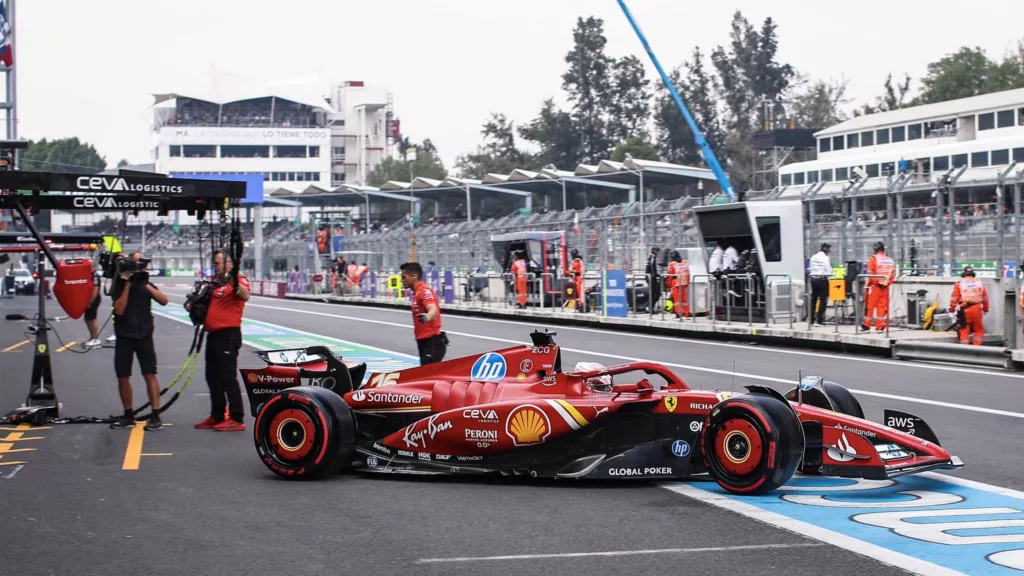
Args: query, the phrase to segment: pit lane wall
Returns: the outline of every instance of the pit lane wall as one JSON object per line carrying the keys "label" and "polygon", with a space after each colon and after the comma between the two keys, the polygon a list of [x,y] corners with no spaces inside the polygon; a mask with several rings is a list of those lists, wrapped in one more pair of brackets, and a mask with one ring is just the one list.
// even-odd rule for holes
{"label": "pit lane wall", "polygon": [[[735,307],[730,310],[730,320],[707,318],[707,283],[698,279],[690,300],[696,316],[678,319],[658,305],[653,313],[626,302],[620,303],[621,317],[601,316],[600,311],[583,313],[564,307],[554,308],[534,297],[526,309],[515,308],[515,297],[505,289],[508,279],[500,274],[457,274],[450,272],[428,271],[427,280],[436,290],[446,313],[503,318],[528,322],[533,318],[546,323],[596,327],[627,332],[655,333],[695,338],[759,342],[805,348],[867,353],[888,357],[913,358],[919,349],[942,347],[947,349],[927,350],[916,358],[927,359],[929,355],[944,354],[944,359],[973,364],[978,354],[956,358],[959,348],[955,331],[945,329],[954,319],[950,316],[939,318],[937,330],[922,330],[907,312],[915,299],[924,300],[920,310],[937,303],[939,313],[946,311],[956,278],[930,277],[900,277],[891,290],[892,327],[888,333],[861,333],[854,324],[856,310],[865,308],[859,292],[842,307],[830,307],[825,327],[807,328],[805,308],[809,299],[798,292],[793,311],[781,308],[766,321],[749,319],[747,308]],[[288,279],[285,297],[346,304],[408,308],[408,296],[402,294],[398,276],[369,273],[357,284],[335,285],[332,291],[326,279],[298,275]],[[1013,290],[1014,279],[984,278],[990,297],[990,312],[985,316],[987,364],[1015,368],[1024,360],[1024,350],[1011,350],[1006,341],[1022,342],[1020,326],[1014,320],[1017,299]],[[601,282],[591,273],[584,290]],[[643,276],[632,275],[626,279],[632,285]],[[1015,326],[1015,330],[1004,336],[1003,326]],[[837,309],[842,321],[835,325]],[[898,344],[904,344],[897,355]]]}

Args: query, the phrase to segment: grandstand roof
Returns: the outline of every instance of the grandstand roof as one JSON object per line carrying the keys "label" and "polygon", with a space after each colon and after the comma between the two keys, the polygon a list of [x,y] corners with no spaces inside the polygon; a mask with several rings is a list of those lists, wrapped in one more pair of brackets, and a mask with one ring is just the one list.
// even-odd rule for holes
{"label": "grandstand roof", "polygon": [[337,111],[327,102],[316,79],[310,77],[294,78],[270,82],[250,78],[220,69],[211,63],[203,74],[197,75],[198,83],[194,87],[177,91],[153,94],[155,100],[154,105],[177,98],[189,98],[219,104],[262,98],[275,97],[321,109],[333,114]]}
{"label": "grandstand roof", "polygon": [[902,124],[908,122],[957,117],[1000,108],[1024,106],[1024,88],[1020,88],[936,103],[905,108],[874,114],[859,116],[827,128],[814,134],[817,137],[827,136],[868,129]]}

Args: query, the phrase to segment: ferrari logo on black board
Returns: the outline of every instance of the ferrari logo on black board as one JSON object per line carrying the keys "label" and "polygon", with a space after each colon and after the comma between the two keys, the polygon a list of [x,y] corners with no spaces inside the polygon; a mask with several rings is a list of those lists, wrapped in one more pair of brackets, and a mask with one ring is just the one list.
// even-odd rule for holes
{"label": "ferrari logo on black board", "polygon": [[664,399],[666,409],[670,412],[674,412],[674,411],[677,406],[678,402],[678,398],[674,396],[669,396]]}

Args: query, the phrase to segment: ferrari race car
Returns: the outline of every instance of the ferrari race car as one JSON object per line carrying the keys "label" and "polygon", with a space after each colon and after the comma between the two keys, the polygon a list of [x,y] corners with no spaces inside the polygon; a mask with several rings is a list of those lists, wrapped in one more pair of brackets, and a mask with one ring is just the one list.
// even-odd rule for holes
{"label": "ferrari race car", "polygon": [[255,421],[254,438],[259,457],[270,470],[285,478],[309,478],[342,471],[433,474],[498,474],[556,478],[713,480],[731,493],[764,494],[786,483],[796,471],[839,477],[882,479],[934,469],[957,469],[964,464],[942,448],[928,424],[913,415],[885,410],[883,426],[866,420],[857,400],[846,388],[818,377],[806,377],[786,395],[766,386],[749,385],[744,393],[690,389],[676,374],[658,363],[638,362],[613,366],[580,363],[573,372],[562,371],[560,351],[552,332],[533,332],[531,344],[388,373],[367,374],[366,364],[348,363],[325,347],[255,352],[268,366],[241,371]]}

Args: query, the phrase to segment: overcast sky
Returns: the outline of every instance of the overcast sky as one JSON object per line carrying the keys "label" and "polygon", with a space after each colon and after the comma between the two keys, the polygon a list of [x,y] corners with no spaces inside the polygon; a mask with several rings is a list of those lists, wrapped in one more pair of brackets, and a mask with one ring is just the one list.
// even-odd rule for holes
{"label": "overcast sky", "polygon": [[[655,78],[657,74],[614,0],[176,0],[17,0],[17,52],[20,138],[36,139],[76,136],[95,145],[111,166],[123,157],[134,163],[148,161],[150,93],[190,86],[208,64],[261,79],[282,79],[321,71],[334,80],[360,80],[390,87],[403,131],[414,140],[432,138],[449,168],[457,155],[471,151],[479,142],[479,129],[489,112],[504,112],[516,122],[529,122],[547,96],[564,102],[560,89],[565,53],[571,48],[573,24],[580,15],[604,18],[609,55],[637,54]],[[878,96],[887,73],[922,77],[927,63],[966,44],[1000,57],[1022,37],[1023,0],[789,0],[773,2],[762,0],[628,0],[628,4],[665,68],[681,63],[698,44],[706,52],[727,41],[732,13],[739,8],[757,26],[769,15],[778,23],[779,59],[818,79],[849,79],[850,107]]]}

